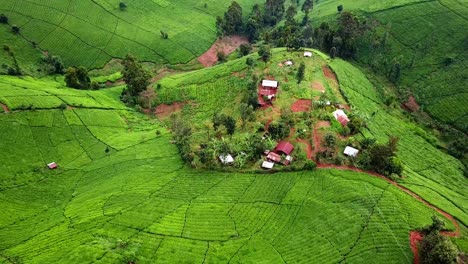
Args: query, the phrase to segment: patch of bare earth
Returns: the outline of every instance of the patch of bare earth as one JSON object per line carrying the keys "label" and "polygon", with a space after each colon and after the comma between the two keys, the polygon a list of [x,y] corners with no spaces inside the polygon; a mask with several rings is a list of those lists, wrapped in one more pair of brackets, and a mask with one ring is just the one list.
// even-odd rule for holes
{"label": "patch of bare earth", "polygon": [[210,67],[217,63],[218,59],[217,54],[222,51],[226,55],[230,54],[238,48],[239,48],[241,44],[247,44],[248,40],[246,37],[234,35],[235,36],[230,36],[220,39],[216,40],[214,44],[203,54],[198,58],[199,62],[206,67]]}
{"label": "patch of bare earth", "polygon": [[420,108],[419,104],[416,101],[414,97],[415,96],[411,96],[413,95],[409,96],[408,101],[402,105],[405,109],[411,112],[417,112]]}
{"label": "patch of bare earth", "polygon": [[338,82],[335,74],[328,66],[324,65],[323,64],[322,69],[323,73],[326,78],[337,84]]}
{"label": "patch of bare earth", "polygon": [[4,104],[0,104],[2,108],[5,113],[9,113],[10,111],[8,107]]}
{"label": "patch of bare earth", "polygon": [[179,111],[182,110],[183,106],[187,104],[187,102],[176,102],[170,105],[164,104],[162,104],[158,105],[155,109],[155,112],[154,112],[158,118],[165,118],[171,115],[171,114]]}
{"label": "patch of bare earth", "polygon": [[319,81],[314,81],[311,86],[312,89],[323,93],[325,92],[325,88],[323,84]]}
{"label": "patch of bare earth", "polygon": [[311,100],[305,99],[300,99],[291,105],[291,110],[294,112],[307,112],[311,110],[312,104]]}

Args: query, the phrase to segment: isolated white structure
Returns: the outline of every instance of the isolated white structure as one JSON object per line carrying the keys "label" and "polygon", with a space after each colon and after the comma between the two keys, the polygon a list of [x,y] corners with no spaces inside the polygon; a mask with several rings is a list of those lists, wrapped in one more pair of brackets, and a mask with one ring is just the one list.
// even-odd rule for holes
{"label": "isolated white structure", "polygon": [[263,80],[262,83],[262,87],[275,88],[279,87],[278,86],[278,82],[273,80]]}
{"label": "isolated white structure", "polygon": [[306,57],[312,57],[312,52],[308,51],[305,51],[303,56]]}
{"label": "isolated white structure", "polygon": [[226,165],[228,164],[232,164],[234,161],[233,157],[229,154],[223,154],[219,156],[220,161],[224,164]]}
{"label": "isolated white structure", "polygon": [[262,168],[271,169],[273,168],[275,163],[267,161],[263,161],[262,166]]}
{"label": "isolated white structure", "polygon": [[352,157],[356,157],[359,152],[359,150],[349,146],[347,146],[344,151],[343,153],[348,156]]}
{"label": "isolated white structure", "polygon": [[293,62],[289,60],[284,63],[284,64],[288,66],[294,65],[293,64]]}

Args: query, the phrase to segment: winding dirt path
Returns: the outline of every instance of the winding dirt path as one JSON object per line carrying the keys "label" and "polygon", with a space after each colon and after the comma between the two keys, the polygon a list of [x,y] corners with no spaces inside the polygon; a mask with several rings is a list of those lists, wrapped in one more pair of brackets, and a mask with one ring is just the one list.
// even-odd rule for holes
{"label": "winding dirt path", "polygon": [[[329,122],[325,121],[319,121],[315,126],[313,130],[313,140],[315,147],[312,151],[312,149],[307,141],[299,141],[306,144],[311,151],[311,152],[307,154],[308,159],[316,161],[318,169],[333,169],[351,171],[368,174],[382,179],[393,185],[414,198],[421,202],[428,207],[433,209],[448,219],[455,226],[455,231],[442,231],[441,234],[446,236],[453,237],[459,237],[461,234],[460,227],[456,220],[455,220],[453,216],[432,204],[427,201],[417,194],[405,187],[401,185],[396,182],[389,179],[383,175],[379,174],[375,172],[363,170],[355,167],[351,166],[328,164],[322,164],[318,163],[314,157],[320,148],[320,138],[317,132],[318,128],[329,126]],[[423,238],[423,234],[414,230],[409,233],[410,246],[412,251],[414,255],[413,264],[420,264],[419,253],[419,249],[418,247],[419,243]]]}
{"label": "winding dirt path", "polygon": [[[355,167],[350,166],[327,164],[318,164],[316,168],[323,169],[334,169],[352,171],[356,172],[365,173],[382,179],[393,185],[416,199],[421,202],[428,207],[433,209],[448,219],[455,226],[455,231],[442,231],[441,234],[446,236],[453,237],[459,237],[461,233],[459,225],[453,216],[432,204],[422,198],[422,197],[408,189],[380,174],[374,172],[368,171],[363,170]],[[418,264],[419,260],[418,243],[422,240],[423,236],[420,232],[416,231],[410,231],[410,245],[412,250],[414,254],[414,264]]]}

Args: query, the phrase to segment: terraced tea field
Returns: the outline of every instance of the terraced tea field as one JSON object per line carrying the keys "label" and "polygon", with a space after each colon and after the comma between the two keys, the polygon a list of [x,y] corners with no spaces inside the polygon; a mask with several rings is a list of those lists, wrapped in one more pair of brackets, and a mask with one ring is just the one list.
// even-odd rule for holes
{"label": "terraced tea field", "polygon": [[[127,53],[131,53],[141,60],[159,63],[186,63],[200,55],[208,49],[216,38],[215,26],[215,17],[222,14],[230,3],[226,1],[212,1],[197,2],[186,0],[181,1],[151,0],[125,1],[127,8],[120,11],[118,1],[108,1],[104,0],[92,1],[55,0],[51,1],[3,0],[0,4],[0,12],[8,15],[10,24],[19,25],[22,34],[28,41],[36,43],[40,49],[62,57],[66,65],[78,65],[90,68],[101,67],[112,58],[123,58]],[[245,10],[250,10],[252,5],[259,1],[250,1],[244,0],[239,2]],[[169,39],[163,39],[160,34],[161,30],[169,34]]]}
{"label": "terraced tea field", "polygon": [[[92,91],[70,90],[54,80],[28,78],[22,79],[0,76],[0,102],[12,111],[0,113],[0,148],[3,158],[0,164],[0,204],[3,210],[0,220],[0,263],[7,263],[156,263],[312,263],[412,263],[413,257],[409,241],[409,232],[430,223],[430,217],[437,212],[385,180],[363,173],[333,169],[271,174],[249,174],[194,170],[183,164],[164,124],[129,109],[119,102],[121,87]],[[369,127],[363,134],[371,134],[383,141],[389,134],[401,136],[399,156],[404,161],[405,177],[401,184],[456,217],[463,229],[467,222],[465,189],[466,185],[457,161],[432,146],[416,127],[384,107],[378,94],[364,75],[349,63],[335,59],[330,65],[336,73],[343,92],[353,106],[370,116]],[[245,65],[242,60],[189,74],[171,76],[164,82],[186,89],[187,99],[194,100],[202,94],[195,88],[212,89],[230,85],[234,97],[242,89],[244,80],[236,80],[230,71],[244,71]],[[202,119],[218,100],[201,99],[196,118]],[[60,167],[55,170],[46,169],[45,163],[56,161]],[[167,94],[167,101],[176,100],[181,93]],[[454,224],[444,218],[449,229],[454,230]],[[282,50],[273,53],[280,59],[284,56]],[[211,75],[220,80],[205,79]]]}

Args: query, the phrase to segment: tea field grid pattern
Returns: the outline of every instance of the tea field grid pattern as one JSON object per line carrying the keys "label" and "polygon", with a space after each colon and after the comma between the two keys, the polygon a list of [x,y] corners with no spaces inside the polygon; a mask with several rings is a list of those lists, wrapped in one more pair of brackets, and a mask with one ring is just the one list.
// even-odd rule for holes
{"label": "tea field grid pattern", "polygon": [[[320,259],[324,264],[344,260],[351,263],[358,263],[364,259],[391,259],[397,262],[407,262],[411,255],[407,238],[411,220],[418,226],[429,221],[431,210],[384,181],[353,172],[334,172],[326,170],[316,172],[267,175],[238,175],[191,172],[179,167],[174,172],[158,174],[158,167],[164,167],[165,160],[154,160],[145,168],[126,164],[123,169],[116,169],[111,165],[86,172],[68,171],[56,178],[30,186],[1,191],[0,197],[10,210],[14,204],[6,201],[27,201],[39,193],[43,193],[42,200],[22,206],[23,216],[9,215],[14,218],[23,217],[19,225],[12,219],[7,224],[4,219],[0,228],[5,239],[0,244],[5,256],[19,255],[25,261],[51,261],[61,259],[66,263],[114,261],[122,256],[116,241],[127,241],[129,248],[134,248],[141,263],[161,262],[165,263],[179,259],[210,259],[214,262],[230,259],[234,262],[255,261],[268,259],[274,262],[308,262]],[[266,201],[264,193],[278,180],[287,184],[279,184],[280,196]],[[282,204],[282,196],[292,196],[306,186],[306,195],[296,203]],[[210,200],[213,193],[221,193],[236,199],[226,202]],[[35,209],[40,203],[49,204],[51,195],[62,201],[49,208]],[[410,207],[425,215],[425,219],[418,218],[406,212]],[[23,197],[18,195],[33,188],[37,194]],[[239,192],[238,181],[244,182],[244,192]],[[62,252],[59,248],[75,248],[71,253]],[[7,236],[14,232],[20,232],[20,236]]]}
{"label": "tea field grid pattern", "polygon": [[412,190],[431,203],[445,210],[464,223],[467,223],[468,201],[464,191],[468,187],[461,170],[463,166],[458,160],[442,152],[430,143],[431,138],[427,133],[416,128],[405,121],[401,114],[394,111],[390,113],[382,109],[384,105],[369,80],[358,70],[350,64],[340,60],[335,60],[330,64],[338,77],[342,91],[352,105],[359,105],[358,109],[363,114],[368,117],[367,128],[363,133],[367,137],[374,137],[380,142],[386,142],[389,136],[396,136],[400,138],[397,154],[404,166],[403,175],[407,176],[402,181],[402,185]]}
{"label": "tea field grid pattern", "polygon": [[[128,7],[124,10],[119,10],[118,2],[98,1],[66,1],[56,0],[52,1],[4,0],[0,4],[0,12],[4,13],[9,17],[10,23],[20,26],[22,34],[25,38],[38,44],[41,49],[62,57],[66,65],[85,66],[89,68],[101,67],[112,58],[123,58],[127,53],[131,53],[141,60],[159,63],[169,63],[173,64],[186,63],[205,52],[216,39],[216,33],[214,29],[215,17],[222,14],[230,3],[229,1],[208,1],[206,8],[200,3],[186,0],[180,1],[154,1],[150,0],[126,1]],[[258,1],[239,1],[246,11]],[[170,34],[168,39],[163,39],[160,35],[160,29]]]}

